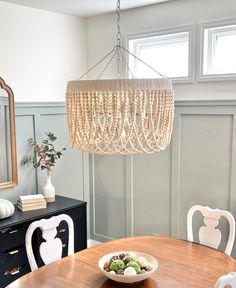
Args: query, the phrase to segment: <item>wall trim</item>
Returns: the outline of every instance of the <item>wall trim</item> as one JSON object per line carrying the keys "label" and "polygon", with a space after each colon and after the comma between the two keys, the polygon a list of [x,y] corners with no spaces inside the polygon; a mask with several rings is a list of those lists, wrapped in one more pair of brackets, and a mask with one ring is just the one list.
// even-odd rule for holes
{"label": "wall trim", "polygon": [[217,100],[211,99],[203,99],[199,100],[198,99],[194,100],[175,100],[175,106],[236,106],[236,99],[221,99]]}
{"label": "wall trim", "polygon": [[[177,99],[176,101],[175,99],[175,106],[236,106],[236,99],[216,99],[218,100],[212,99],[185,99],[181,100]],[[63,102],[15,102],[15,107],[18,108],[22,108],[26,107],[27,108],[32,107],[36,108],[47,107],[65,107],[67,103]]]}
{"label": "wall trim", "polygon": [[32,107],[36,108],[53,107],[65,107],[66,103],[64,101],[60,102],[19,102],[15,101],[15,107],[20,108],[27,108]]}

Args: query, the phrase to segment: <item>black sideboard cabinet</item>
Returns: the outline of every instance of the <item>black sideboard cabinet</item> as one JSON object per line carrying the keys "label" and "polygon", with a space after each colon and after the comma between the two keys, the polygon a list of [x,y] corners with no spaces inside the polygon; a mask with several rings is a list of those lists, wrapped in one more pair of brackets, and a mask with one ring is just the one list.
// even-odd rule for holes
{"label": "black sideboard cabinet", "polygon": [[[15,207],[15,213],[9,218],[0,220],[0,288],[4,288],[10,283],[25,274],[31,271],[26,254],[25,243],[25,234],[29,225],[34,221],[42,219],[46,219],[61,214],[66,214],[70,216],[74,223],[74,251],[76,252],[81,250],[87,248],[87,235],[86,212],[86,202],[60,196],[56,196],[56,201],[47,205],[47,208],[43,209],[35,210],[24,212],[19,211],[17,207]],[[62,240],[63,248],[62,257],[66,256],[68,248],[68,227],[66,222],[62,221],[57,229],[58,230],[57,237]],[[43,265],[38,249],[42,241],[46,241],[42,237],[41,231],[38,227],[33,235],[32,243],[35,256],[39,267]]]}

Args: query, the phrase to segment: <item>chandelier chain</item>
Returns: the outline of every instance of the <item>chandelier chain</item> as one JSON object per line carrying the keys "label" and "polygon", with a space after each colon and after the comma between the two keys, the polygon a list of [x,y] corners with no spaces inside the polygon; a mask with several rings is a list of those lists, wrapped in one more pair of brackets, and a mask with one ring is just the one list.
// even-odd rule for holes
{"label": "chandelier chain", "polygon": [[116,10],[117,18],[117,79],[121,78],[120,77],[120,53],[119,49],[121,44],[121,40],[120,23],[120,0],[117,0],[117,6]]}
{"label": "chandelier chain", "polygon": [[120,46],[120,48],[126,52],[126,53],[130,55],[143,64],[153,71],[158,74],[162,77],[164,78],[168,78],[169,79],[169,77],[166,77],[168,76],[162,74],[151,66],[138,57],[134,54],[125,48],[126,47]]}
{"label": "chandelier chain", "polygon": [[101,63],[108,57],[116,50],[116,47],[115,47],[101,59],[94,65],[83,74],[79,79],[80,80],[95,68]]}
{"label": "chandelier chain", "polygon": [[121,58],[125,63],[125,64],[128,68],[128,70],[133,79],[135,79],[134,75],[130,68],[126,57],[124,57],[124,53],[127,53],[127,55],[130,55],[137,60],[156,73],[158,73],[161,77],[169,79],[167,76],[162,74],[134,54],[129,51],[129,50],[122,46],[121,45],[121,40],[120,19],[120,0],[117,0],[117,6],[116,10],[117,20],[117,33],[116,37],[117,39],[117,43],[115,47],[94,65],[78,79],[80,80],[83,78],[90,72],[110,56],[111,56],[110,60],[108,60],[108,62],[105,66],[101,73],[99,74],[98,79],[100,79],[103,74],[110,64],[115,57],[116,56],[117,75],[117,79],[120,79],[120,74],[121,68],[120,70],[121,62]]}
{"label": "chandelier chain", "polygon": [[104,68],[100,73],[98,77],[96,78],[99,79],[100,79],[110,64],[116,55],[117,51],[115,51],[112,55],[107,63]]}
{"label": "chandelier chain", "polygon": [[124,50],[121,50],[120,48],[120,52],[122,53],[120,53],[123,60],[127,68],[127,72],[129,72],[132,78],[132,79],[136,79],[136,78],[131,69],[126,59],[126,56],[124,54]]}
{"label": "chandelier chain", "polygon": [[117,0],[117,6],[116,10],[117,18],[117,46],[120,46],[121,42],[120,44],[121,37],[120,24],[120,0]]}

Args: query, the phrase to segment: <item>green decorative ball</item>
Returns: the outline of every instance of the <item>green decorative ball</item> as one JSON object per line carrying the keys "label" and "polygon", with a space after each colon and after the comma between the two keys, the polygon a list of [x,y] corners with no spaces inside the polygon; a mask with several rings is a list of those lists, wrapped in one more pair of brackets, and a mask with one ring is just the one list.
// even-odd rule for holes
{"label": "green decorative ball", "polygon": [[135,257],[133,256],[128,255],[126,256],[121,260],[126,264],[127,264],[131,261],[137,262],[135,261],[137,261]]}
{"label": "green decorative ball", "polygon": [[140,274],[141,272],[141,268],[137,262],[135,261],[131,261],[125,266],[128,267],[133,267],[136,271],[137,274]]}
{"label": "green decorative ball", "polygon": [[112,261],[112,262],[110,266],[110,270],[116,272],[118,272],[120,270],[124,270],[125,266],[124,262],[121,260],[116,260]]}

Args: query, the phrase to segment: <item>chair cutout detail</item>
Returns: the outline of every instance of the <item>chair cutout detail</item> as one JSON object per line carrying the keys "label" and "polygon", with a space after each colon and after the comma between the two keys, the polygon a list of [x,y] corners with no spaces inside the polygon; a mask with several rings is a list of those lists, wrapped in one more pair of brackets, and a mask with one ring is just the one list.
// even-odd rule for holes
{"label": "chair cutout detail", "polygon": [[205,225],[199,229],[199,240],[200,244],[206,245],[213,248],[217,249],[219,246],[221,241],[222,235],[219,229],[215,228],[219,223],[219,219],[224,216],[228,220],[229,224],[229,235],[226,247],[224,252],[229,255],[230,255],[233,247],[235,235],[235,221],[233,216],[230,212],[223,210],[216,209],[212,209],[206,206],[196,205],[190,208],[187,215],[187,240],[193,242],[193,232],[192,221],[193,215],[196,211],[200,211],[204,217],[203,221]]}
{"label": "chair cutout detail", "polygon": [[[221,276],[217,281],[214,287],[215,288],[222,288],[227,287],[236,288],[236,272],[230,272],[229,274]],[[229,285],[231,286],[228,286]]]}
{"label": "chair cutout detail", "polygon": [[42,232],[42,237],[47,241],[41,243],[39,247],[39,252],[44,264],[48,264],[55,261],[60,259],[62,256],[62,241],[58,238],[54,238],[57,234],[57,227],[59,226],[60,222],[64,220],[68,225],[69,236],[68,243],[68,255],[74,254],[74,225],[71,217],[65,214],[60,214],[60,215],[52,217],[48,219],[42,219],[38,221],[32,222],[29,226],[26,233],[25,242],[27,255],[30,266],[32,271],[38,268],[34,255],[32,247],[32,236],[36,228],[40,228]]}

